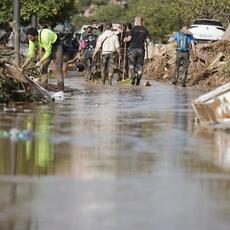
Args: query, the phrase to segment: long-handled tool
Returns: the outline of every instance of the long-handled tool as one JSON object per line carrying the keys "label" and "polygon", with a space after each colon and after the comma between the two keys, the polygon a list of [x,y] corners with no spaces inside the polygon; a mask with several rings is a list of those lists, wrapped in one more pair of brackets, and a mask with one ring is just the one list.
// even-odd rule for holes
{"label": "long-handled tool", "polygon": [[148,44],[146,41],[146,52],[147,66],[147,79],[145,83],[144,82],[144,86],[151,86],[150,80],[148,79],[150,79],[149,66],[149,61],[148,48]]}
{"label": "long-handled tool", "polygon": [[131,85],[131,80],[130,78],[126,79],[125,78],[126,59],[127,46],[127,42],[125,42],[124,48],[124,52],[123,65],[122,76],[122,80],[117,83],[119,85],[129,85],[127,84]]}

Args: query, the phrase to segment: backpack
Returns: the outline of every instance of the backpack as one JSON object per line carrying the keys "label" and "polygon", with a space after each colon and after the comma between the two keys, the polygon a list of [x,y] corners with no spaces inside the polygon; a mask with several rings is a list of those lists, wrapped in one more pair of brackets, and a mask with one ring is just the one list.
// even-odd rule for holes
{"label": "backpack", "polygon": [[184,52],[190,51],[189,50],[189,48],[190,42],[188,37],[189,36],[184,33],[181,32],[177,35],[179,35],[177,41],[177,51]]}
{"label": "backpack", "polygon": [[91,34],[90,35],[86,35],[85,39],[84,37],[85,44],[85,48],[88,49],[94,49],[96,47],[97,35]]}

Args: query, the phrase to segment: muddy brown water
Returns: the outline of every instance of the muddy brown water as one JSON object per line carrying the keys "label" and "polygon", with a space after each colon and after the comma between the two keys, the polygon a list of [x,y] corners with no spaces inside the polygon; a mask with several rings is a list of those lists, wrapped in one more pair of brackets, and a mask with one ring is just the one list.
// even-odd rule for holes
{"label": "muddy brown water", "polygon": [[[194,114],[191,104],[191,100],[202,94],[201,90],[195,88],[191,89],[185,89],[153,82],[151,87],[142,87],[134,88],[126,87],[108,86],[104,88],[98,85],[87,85],[82,78],[77,77],[66,79],[67,85],[83,89],[83,95],[67,95],[64,101],[46,105],[32,106],[23,111],[13,112],[0,111],[0,126],[2,137],[0,141],[0,230],[74,230],[78,229],[87,230],[128,230],[154,230],[185,230],[230,230],[230,137],[228,132],[203,129],[194,126]],[[27,136],[18,140],[14,139],[8,132],[14,128],[25,130],[31,130]]]}

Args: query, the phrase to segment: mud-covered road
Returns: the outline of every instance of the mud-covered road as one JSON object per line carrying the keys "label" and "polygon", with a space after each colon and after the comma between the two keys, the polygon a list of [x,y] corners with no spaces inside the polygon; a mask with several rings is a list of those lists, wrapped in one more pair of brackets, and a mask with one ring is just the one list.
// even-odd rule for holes
{"label": "mud-covered road", "polygon": [[[67,95],[64,101],[19,109],[17,112],[1,111],[0,116],[0,230],[128,230],[154,230],[229,230],[230,220],[230,140],[228,132],[201,129],[194,126],[194,114],[191,104],[191,100],[202,94],[201,90],[193,88],[184,88],[152,82],[152,87],[127,87],[119,88],[115,86],[103,88],[99,85],[87,85],[82,78],[76,77],[65,80],[68,85],[83,89],[83,95]],[[25,130],[17,134],[16,130]]]}

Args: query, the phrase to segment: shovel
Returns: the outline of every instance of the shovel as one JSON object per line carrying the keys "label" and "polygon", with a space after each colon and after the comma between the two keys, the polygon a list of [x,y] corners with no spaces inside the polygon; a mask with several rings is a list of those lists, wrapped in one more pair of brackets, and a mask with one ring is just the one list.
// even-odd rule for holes
{"label": "shovel", "polygon": [[125,67],[126,63],[126,54],[127,46],[127,42],[125,42],[124,53],[123,65],[122,76],[122,80],[117,83],[119,85],[131,85],[131,79],[125,79],[125,69],[126,65]]}
{"label": "shovel", "polygon": [[145,83],[144,82],[144,86],[151,86],[150,79],[149,81],[150,76],[149,69],[149,61],[148,48],[148,44],[146,41],[146,52],[147,66],[147,79]]}

